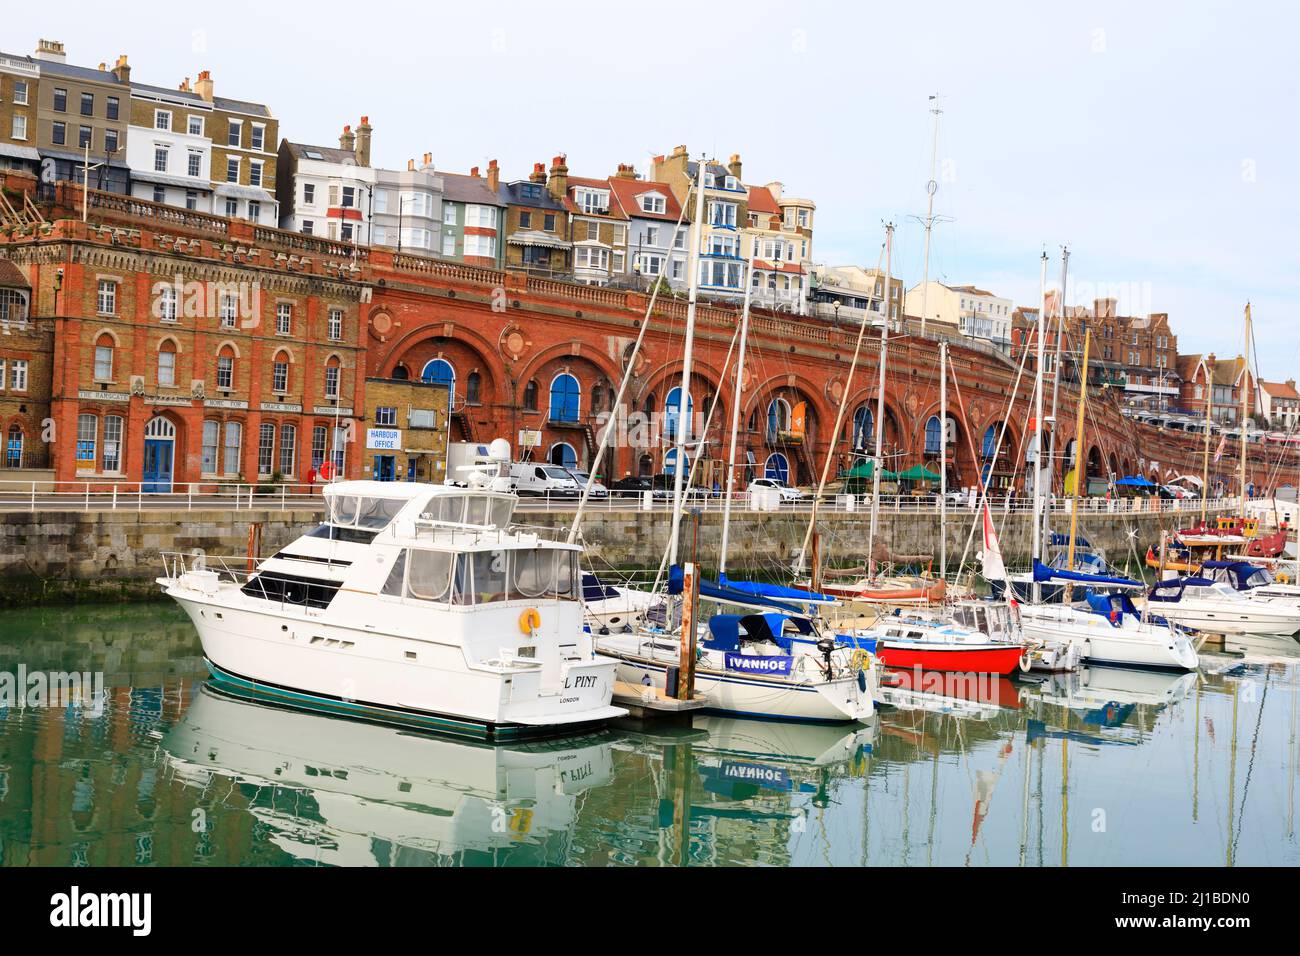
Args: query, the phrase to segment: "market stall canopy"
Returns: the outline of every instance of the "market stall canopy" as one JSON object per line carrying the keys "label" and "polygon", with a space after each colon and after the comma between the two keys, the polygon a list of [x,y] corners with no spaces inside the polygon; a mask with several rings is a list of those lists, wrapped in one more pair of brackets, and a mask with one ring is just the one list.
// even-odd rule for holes
{"label": "market stall canopy", "polygon": [[897,475],[900,480],[927,481],[937,482],[942,477],[938,474],[929,470],[922,465],[917,465]]}

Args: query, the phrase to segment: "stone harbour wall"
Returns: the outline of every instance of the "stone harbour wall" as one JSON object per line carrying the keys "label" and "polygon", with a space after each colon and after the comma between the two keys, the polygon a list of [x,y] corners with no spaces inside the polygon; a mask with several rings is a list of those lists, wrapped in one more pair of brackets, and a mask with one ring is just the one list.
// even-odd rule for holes
{"label": "stone harbour wall", "polygon": [[[250,521],[262,522],[261,555],[273,554],[319,520],[319,511],[135,511],[0,513],[0,607],[88,601],[144,600],[161,596],[154,579],[162,572],[162,552],[202,550],[210,555],[237,557],[231,567],[243,567]],[[671,523],[666,512],[595,511],[584,519],[583,536],[593,569],[657,567],[667,541]],[[733,513],[729,565],[734,575],[778,576],[802,542],[808,519],[806,514],[740,511]],[[1081,514],[1081,531],[1115,563],[1123,565],[1132,551],[1141,556],[1148,545],[1158,541],[1161,530],[1192,522],[1193,514]],[[937,567],[939,521],[934,514],[884,512],[880,517],[878,536],[892,554],[934,554]],[[842,566],[862,563],[866,555],[869,514],[834,512],[819,516],[824,561]],[[721,536],[721,513],[712,511],[682,519],[681,560],[696,556],[707,572],[716,568]],[[1008,567],[1025,566],[1029,562],[1029,514],[998,515],[1003,549]],[[948,530],[949,569],[954,571],[966,545],[974,514],[964,509],[951,512]],[[522,512],[521,523],[562,533],[572,521],[571,513]],[[1068,532],[1068,516],[1054,516],[1053,530]],[[967,559],[969,567],[980,540],[974,539]]]}

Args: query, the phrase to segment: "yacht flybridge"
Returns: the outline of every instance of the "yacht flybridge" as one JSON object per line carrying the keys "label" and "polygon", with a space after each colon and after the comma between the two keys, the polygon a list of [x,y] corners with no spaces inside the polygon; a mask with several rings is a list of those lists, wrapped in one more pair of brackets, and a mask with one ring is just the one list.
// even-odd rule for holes
{"label": "yacht flybridge", "polygon": [[[216,684],[285,705],[494,740],[575,732],[626,713],[611,705],[615,662],[597,655],[583,624],[578,547],[509,527],[516,499],[502,479],[475,472],[468,488],[409,483],[347,481],[325,486],[326,520],[274,555],[241,572],[199,556],[165,555],[166,572],[157,582],[185,609],[199,632],[208,665]],[[493,442],[492,462],[509,461],[509,445]]]}

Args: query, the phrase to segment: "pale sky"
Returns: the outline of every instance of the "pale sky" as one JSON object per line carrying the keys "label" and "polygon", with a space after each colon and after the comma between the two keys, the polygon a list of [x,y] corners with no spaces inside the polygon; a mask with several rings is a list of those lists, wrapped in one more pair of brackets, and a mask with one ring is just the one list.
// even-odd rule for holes
{"label": "pale sky", "polygon": [[911,286],[922,278],[923,215],[932,144],[928,94],[941,94],[938,194],[930,275],[945,282],[977,284],[1029,307],[1038,303],[1040,252],[1049,250],[1051,282],[1058,281],[1060,245],[1071,247],[1069,300],[1118,294],[1123,313],[1169,312],[1182,352],[1240,353],[1244,303],[1251,300],[1262,372],[1279,380],[1300,372],[1300,182],[1300,80],[1295,43],[1300,14],[1282,3],[1039,3],[660,2],[655,4],[510,2],[455,4],[350,3],[181,5],[144,0],[106,16],[104,4],[20,5],[7,12],[0,50],[30,54],[40,36],[66,42],[70,62],[91,66],[128,53],[135,80],[168,87],[209,68],[218,94],[268,103],[289,139],[333,146],[343,124],[371,117],[375,164],[397,167],[429,150],[438,168],[459,172],[497,157],[507,178],[525,178],[534,163],[564,151],[573,175],[603,176],[679,145],[723,159],[740,152],[749,184],[781,180],[788,193],[817,201],[814,259],[829,264],[877,264],[885,217],[898,222],[893,269]]}

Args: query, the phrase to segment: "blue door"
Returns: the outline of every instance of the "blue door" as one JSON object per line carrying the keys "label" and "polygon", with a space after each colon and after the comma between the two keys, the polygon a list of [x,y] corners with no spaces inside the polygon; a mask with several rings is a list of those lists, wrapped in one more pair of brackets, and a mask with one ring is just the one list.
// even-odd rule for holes
{"label": "blue door", "polygon": [[374,457],[374,479],[380,481],[392,481],[396,480],[395,464],[395,457],[391,455],[379,455]]}
{"label": "blue door", "polygon": [[765,467],[765,478],[776,479],[788,485],[789,473],[789,466],[787,458],[783,454],[774,453],[767,459]]}
{"label": "blue door", "polygon": [[174,441],[170,439],[146,439],[144,448],[143,471],[142,480],[144,493],[166,493],[171,491],[172,482]]}

